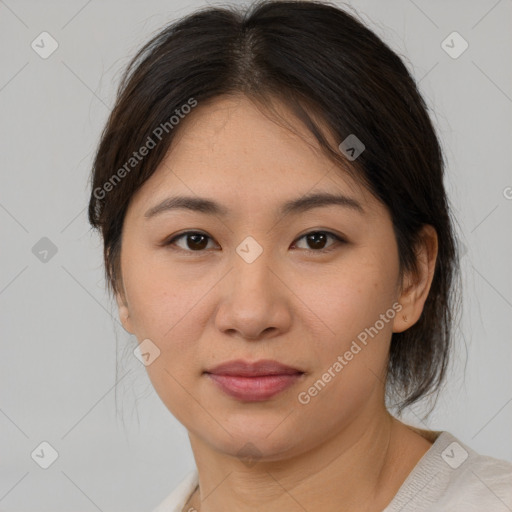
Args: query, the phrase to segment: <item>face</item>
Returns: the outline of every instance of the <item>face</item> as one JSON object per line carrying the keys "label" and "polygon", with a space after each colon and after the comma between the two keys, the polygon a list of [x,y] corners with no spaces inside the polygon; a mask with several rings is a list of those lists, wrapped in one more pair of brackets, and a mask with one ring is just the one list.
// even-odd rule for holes
{"label": "face", "polygon": [[[322,440],[339,433],[357,418],[369,417],[383,408],[383,382],[392,332],[401,329],[400,282],[397,247],[391,219],[386,207],[320,152],[312,136],[280,106],[302,137],[272,121],[243,96],[198,106],[184,123],[166,158],[156,172],[132,198],[123,226],[121,260],[124,295],[117,298],[124,327],[151,348],[147,373],[163,402],[189,432],[217,451],[235,455],[248,441],[257,447],[262,457],[272,461],[306,451]],[[248,363],[270,360],[292,369],[288,373],[279,365],[256,367],[232,367],[230,372],[214,371],[216,366],[236,360]],[[167,201],[178,196],[212,201],[195,206],[191,201]],[[321,199],[307,201],[307,197],[319,194],[338,196],[338,201]]]}

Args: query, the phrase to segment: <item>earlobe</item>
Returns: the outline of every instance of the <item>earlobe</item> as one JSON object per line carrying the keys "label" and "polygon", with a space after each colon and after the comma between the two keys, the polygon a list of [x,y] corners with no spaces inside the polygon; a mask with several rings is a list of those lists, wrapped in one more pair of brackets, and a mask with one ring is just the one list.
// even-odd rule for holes
{"label": "earlobe", "polygon": [[416,323],[419,319],[423,310],[425,302],[428,296],[434,275],[436,261],[438,250],[438,240],[436,230],[430,225],[424,225],[421,231],[417,248],[416,247],[417,268],[415,272],[411,271],[404,275],[401,294],[398,301],[402,306],[400,313],[395,318],[393,324],[393,332],[402,332],[406,330]]}
{"label": "earlobe", "polygon": [[116,300],[118,307],[119,317],[124,329],[130,334],[134,334],[132,329],[129,309],[125,299],[120,293],[116,293]]}

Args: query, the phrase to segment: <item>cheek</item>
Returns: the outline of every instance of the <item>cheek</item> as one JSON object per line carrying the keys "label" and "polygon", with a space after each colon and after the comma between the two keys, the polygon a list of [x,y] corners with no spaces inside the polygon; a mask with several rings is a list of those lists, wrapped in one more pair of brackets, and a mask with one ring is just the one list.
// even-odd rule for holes
{"label": "cheek", "polygon": [[188,390],[193,389],[193,381],[200,375],[201,369],[197,354],[197,342],[200,338],[203,327],[200,320],[209,317],[206,313],[207,301],[201,300],[212,285],[204,279],[201,283],[193,280],[182,281],[164,265],[137,262],[137,258],[131,258],[124,268],[123,278],[130,306],[130,314],[135,334],[139,341],[149,339],[156,344],[160,351],[159,355],[146,369],[155,390],[171,413],[180,421],[190,423],[190,414],[201,415],[202,409],[191,407],[191,398]]}
{"label": "cheek", "polygon": [[[185,274],[178,269],[170,267],[167,261],[159,261],[148,258],[135,257],[127,259],[123,275],[125,287],[129,302],[130,316],[134,332],[139,341],[149,339],[156,344],[160,351],[159,357],[146,368],[157,392],[176,397],[171,401],[179,404],[182,391],[181,386],[190,387],[190,382],[201,374],[201,360],[198,356],[198,341],[202,339],[206,324],[211,317],[212,307],[209,293],[219,279],[218,275],[207,275],[197,266]],[[185,394],[182,398],[185,402],[191,398]]]}
{"label": "cheek", "polygon": [[392,259],[364,258],[354,252],[354,257],[344,259],[341,263],[327,267],[320,272],[303,272],[296,282],[295,292],[309,308],[318,325],[326,334],[328,344],[332,344],[337,350],[366,328],[372,326],[392,305],[396,298],[397,267]]}
{"label": "cheek", "polygon": [[316,315],[317,335],[313,337],[316,366],[307,386],[303,389],[315,404],[313,408],[319,415],[323,409],[332,399],[332,404],[339,404],[339,410],[347,413],[360,407],[374,391],[376,387],[381,387],[385,372],[394,317],[395,287],[398,269],[394,259],[372,258],[354,254],[354,258],[346,259],[343,264],[311,279],[302,278],[299,293],[305,298]]}
{"label": "cheek", "polygon": [[191,314],[205,292],[204,288],[206,284],[204,279],[199,283],[193,275],[181,276],[164,261],[157,261],[148,254],[146,258],[135,251],[130,252],[127,247],[126,254],[130,254],[123,263],[123,277],[125,288],[129,302],[130,315],[136,334],[141,337],[154,339],[162,344],[166,338],[173,337],[174,332],[186,321],[187,315]]}

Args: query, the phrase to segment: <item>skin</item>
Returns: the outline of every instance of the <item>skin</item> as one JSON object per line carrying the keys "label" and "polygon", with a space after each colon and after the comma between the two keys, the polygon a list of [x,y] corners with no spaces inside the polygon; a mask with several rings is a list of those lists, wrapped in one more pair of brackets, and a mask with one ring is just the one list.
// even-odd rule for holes
{"label": "skin", "polygon": [[[381,511],[391,500],[409,473],[432,443],[390,415],[384,405],[384,385],[391,334],[408,328],[418,320],[431,284],[437,251],[437,238],[434,229],[426,225],[418,251],[418,273],[399,276],[397,243],[387,208],[321,153],[312,135],[280,105],[280,113],[294,126],[296,134],[273,121],[244,96],[217,99],[206,105],[199,105],[184,121],[163,163],[131,200],[123,226],[121,258],[122,286],[117,298],[122,325],[140,341],[150,338],[161,354],[146,368],[153,385],[166,407],[187,428],[199,475],[199,489],[182,510],[291,511]],[[207,368],[232,359],[273,359],[306,372],[294,386],[263,402],[242,402],[225,394],[203,373]],[[297,397],[319,379],[365,328],[370,327],[397,302],[402,308],[307,405],[299,402]],[[364,212],[338,205],[321,206],[298,214],[278,215],[280,204],[311,192],[339,192],[358,201]],[[225,217],[186,210],[168,210],[147,219],[144,213],[168,197],[181,194],[211,198],[232,211]],[[240,257],[235,248],[249,235],[264,249],[261,255],[250,264]],[[199,250],[189,236],[166,246],[162,242],[186,231],[199,231],[207,236]],[[345,242],[329,237],[317,246],[302,235],[320,231],[338,234]],[[255,464],[250,465],[238,453],[249,442],[257,452]]]}

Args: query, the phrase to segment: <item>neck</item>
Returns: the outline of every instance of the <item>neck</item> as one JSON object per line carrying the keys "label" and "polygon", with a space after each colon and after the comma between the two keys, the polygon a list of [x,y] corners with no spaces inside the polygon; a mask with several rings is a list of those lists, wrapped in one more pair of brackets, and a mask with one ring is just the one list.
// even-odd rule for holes
{"label": "neck", "polygon": [[343,512],[382,510],[391,500],[408,474],[430,446],[428,442],[395,419],[383,408],[378,415],[374,412],[366,418],[360,418],[314,448],[287,459],[266,461],[264,457],[253,466],[247,467],[237,458],[215,450],[190,432],[189,435],[199,474],[200,491],[190,502],[193,508],[201,512],[224,510],[251,511],[257,509],[269,512],[316,510]]}

